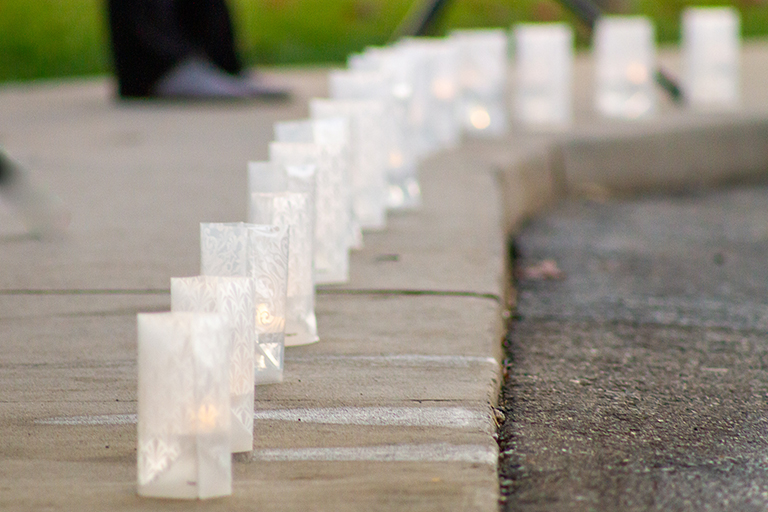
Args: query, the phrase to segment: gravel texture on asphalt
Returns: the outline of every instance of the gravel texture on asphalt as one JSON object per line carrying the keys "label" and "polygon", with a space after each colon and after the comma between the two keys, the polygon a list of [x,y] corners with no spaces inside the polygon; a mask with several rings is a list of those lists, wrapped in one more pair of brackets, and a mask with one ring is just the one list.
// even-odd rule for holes
{"label": "gravel texture on asphalt", "polygon": [[506,382],[500,402],[507,419],[500,428],[502,507],[503,511],[766,510],[768,506],[768,187],[744,187],[672,197],[648,197],[625,201],[592,202],[573,199],[531,221],[515,239],[518,303],[507,338]]}

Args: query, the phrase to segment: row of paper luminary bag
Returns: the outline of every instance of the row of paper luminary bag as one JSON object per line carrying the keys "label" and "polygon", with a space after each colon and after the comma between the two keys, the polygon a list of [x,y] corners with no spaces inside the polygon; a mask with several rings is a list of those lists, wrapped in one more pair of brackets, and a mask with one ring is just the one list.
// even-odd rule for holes
{"label": "row of paper luminary bag", "polygon": [[[269,161],[248,163],[249,204],[248,223],[201,223],[201,276],[171,279],[171,312],[138,314],[139,374],[138,415],[138,492],[144,496],[176,498],[205,498],[232,494],[231,453],[253,450],[254,386],[282,382],[284,346],[311,344],[319,340],[314,309],[315,285],[349,281],[349,250],[363,247],[362,231],[384,229],[387,209],[417,209],[421,199],[417,174],[418,162],[433,152],[455,145],[463,133],[471,135],[500,135],[506,130],[507,35],[501,30],[458,31],[445,39],[409,39],[387,48],[371,48],[350,58],[348,69],[332,72],[329,78],[330,99],[310,100],[310,119],[277,123]],[[516,33],[518,49],[524,46],[525,32],[562,33],[562,25],[519,27]]]}

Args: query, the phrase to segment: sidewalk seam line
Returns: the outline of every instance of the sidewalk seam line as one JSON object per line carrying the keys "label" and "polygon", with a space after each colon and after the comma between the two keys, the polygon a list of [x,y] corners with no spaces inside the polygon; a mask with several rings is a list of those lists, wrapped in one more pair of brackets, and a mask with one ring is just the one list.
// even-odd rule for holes
{"label": "sidewalk seam line", "polygon": [[[449,297],[461,297],[491,300],[501,304],[502,300],[498,294],[490,293],[451,290],[445,291],[409,289],[319,289],[315,292],[319,295],[336,295],[411,296]],[[166,295],[170,294],[170,289],[153,289],[148,289],[13,289],[0,290],[0,296],[59,296],[82,295]]]}

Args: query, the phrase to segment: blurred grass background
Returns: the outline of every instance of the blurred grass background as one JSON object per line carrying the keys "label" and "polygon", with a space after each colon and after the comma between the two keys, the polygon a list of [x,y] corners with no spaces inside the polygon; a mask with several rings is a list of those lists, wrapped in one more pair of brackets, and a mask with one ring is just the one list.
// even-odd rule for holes
{"label": "blurred grass background", "polygon": [[[384,44],[406,14],[412,3],[408,0],[229,0],[241,53],[247,63],[275,65],[343,62],[347,55],[368,45]],[[0,81],[9,81],[102,74],[111,70],[104,0],[0,0]],[[445,33],[455,28],[476,27],[509,27],[517,22],[566,20],[576,25],[579,45],[588,45],[588,32],[554,0],[453,0],[438,27],[438,33]],[[689,5],[733,5],[741,12],[744,37],[760,37],[768,34],[768,0],[742,0],[735,2],[694,2],[683,0],[612,0],[624,13],[643,14],[653,17],[657,30],[657,39],[662,43],[678,41],[680,12]]]}

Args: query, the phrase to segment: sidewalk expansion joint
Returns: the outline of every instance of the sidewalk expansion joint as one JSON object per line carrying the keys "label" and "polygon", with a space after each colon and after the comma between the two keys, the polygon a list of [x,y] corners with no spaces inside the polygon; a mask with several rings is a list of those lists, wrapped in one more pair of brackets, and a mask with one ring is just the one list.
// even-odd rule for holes
{"label": "sidewalk expansion joint", "polygon": [[[443,290],[393,289],[335,289],[319,288],[315,291],[319,295],[352,295],[361,296],[365,295],[378,296],[417,296],[440,297],[457,297],[476,298],[494,301],[501,304],[502,300],[499,295],[492,293],[473,292],[469,291]],[[169,295],[171,290],[154,288],[136,289],[122,288],[124,289],[10,289],[0,290],[0,296],[61,296],[84,295]]]}
{"label": "sidewalk expansion joint", "polygon": [[498,294],[466,291],[446,290],[429,290],[407,289],[340,289],[318,288],[317,295],[360,295],[383,296],[417,296],[440,297],[454,297],[477,298],[491,300],[501,304],[502,300]]}
{"label": "sidewalk expansion joint", "polygon": [[170,295],[170,289],[160,289],[148,288],[146,289],[12,289],[0,290],[0,296],[61,296],[84,295]]}
{"label": "sidewalk expansion joint", "polygon": [[482,445],[454,445],[446,443],[419,444],[352,447],[277,449],[254,450],[250,461],[277,462],[314,461],[325,462],[435,462],[448,463],[455,462],[495,466],[498,456],[497,451],[488,446]]}

